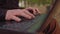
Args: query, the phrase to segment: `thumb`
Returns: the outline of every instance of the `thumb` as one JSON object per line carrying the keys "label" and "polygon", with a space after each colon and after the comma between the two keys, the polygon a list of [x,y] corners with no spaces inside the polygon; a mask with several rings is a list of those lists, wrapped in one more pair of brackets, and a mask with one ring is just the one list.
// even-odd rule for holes
{"label": "thumb", "polygon": [[11,19],[17,21],[18,22],[22,20],[18,17],[14,16],[13,15]]}

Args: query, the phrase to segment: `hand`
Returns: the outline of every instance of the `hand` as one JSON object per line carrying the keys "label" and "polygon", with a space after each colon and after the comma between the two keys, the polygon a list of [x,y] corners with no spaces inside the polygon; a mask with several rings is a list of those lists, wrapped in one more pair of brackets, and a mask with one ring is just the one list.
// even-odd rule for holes
{"label": "hand", "polygon": [[14,20],[18,22],[21,21],[21,18],[20,18],[16,16],[21,16],[27,18],[27,19],[31,19],[35,17],[34,15],[29,12],[29,11],[25,9],[20,9],[22,10],[18,9],[13,9],[15,10],[9,10],[7,11],[5,19],[8,20]]}
{"label": "hand", "polygon": [[30,10],[32,10],[34,15],[40,14],[39,10],[37,9],[39,8],[34,8],[30,7],[25,9]]}

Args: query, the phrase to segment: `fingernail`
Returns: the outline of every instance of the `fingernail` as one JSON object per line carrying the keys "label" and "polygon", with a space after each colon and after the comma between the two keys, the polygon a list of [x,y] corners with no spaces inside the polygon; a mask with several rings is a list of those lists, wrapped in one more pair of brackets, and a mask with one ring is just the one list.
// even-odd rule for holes
{"label": "fingernail", "polygon": [[35,18],[35,16],[31,17],[34,18]]}
{"label": "fingernail", "polygon": [[16,21],[20,22],[22,20],[20,19]]}
{"label": "fingernail", "polygon": [[29,19],[32,19],[32,17],[29,17]]}

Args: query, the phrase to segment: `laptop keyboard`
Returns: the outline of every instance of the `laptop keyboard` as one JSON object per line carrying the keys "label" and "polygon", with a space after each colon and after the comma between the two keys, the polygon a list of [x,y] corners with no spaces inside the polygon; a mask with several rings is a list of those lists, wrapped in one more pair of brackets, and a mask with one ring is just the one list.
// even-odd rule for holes
{"label": "laptop keyboard", "polygon": [[[20,22],[12,21],[9,22],[11,23],[6,22],[9,24],[6,24],[1,27],[0,28],[1,29],[5,29],[15,31],[20,31],[18,32],[22,31],[20,32],[24,31],[22,32],[27,31],[33,26],[34,27],[33,25],[37,23],[39,21],[41,21],[41,17],[45,17],[41,15],[37,15],[36,18],[35,18],[31,20],[22,19],[24,20]],[[46,15],[45,14],[45,16],[46,16]]]}

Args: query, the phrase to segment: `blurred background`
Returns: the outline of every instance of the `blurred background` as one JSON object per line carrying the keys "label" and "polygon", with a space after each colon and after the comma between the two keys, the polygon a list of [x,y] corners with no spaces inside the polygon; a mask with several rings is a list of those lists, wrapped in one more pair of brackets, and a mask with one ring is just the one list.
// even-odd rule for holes
{"label": "blurred background", "polygon": [[[47,10],[49,6],[51,6],[53,0],[19,0],[19,7],[26,7],[24,8],[31,7],[38,8],[39,9],[41,13],[46,13]],[[43,11],[43,9],[44,9],[44,10]]]}

